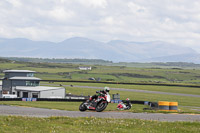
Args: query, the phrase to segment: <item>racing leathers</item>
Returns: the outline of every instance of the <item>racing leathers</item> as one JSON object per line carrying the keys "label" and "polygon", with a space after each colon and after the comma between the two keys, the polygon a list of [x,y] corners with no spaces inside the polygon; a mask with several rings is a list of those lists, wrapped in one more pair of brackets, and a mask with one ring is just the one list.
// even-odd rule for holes
{"label": "racing leathers", "polygon": [[96,91],[97,94],[94,95],[89,98],[89,101],[91,101],[93,107],[96,107],[97,103],[95,100],[99,97],[97,96],[104,96],[107,92],[104,90],[99,90],[101,91]]}

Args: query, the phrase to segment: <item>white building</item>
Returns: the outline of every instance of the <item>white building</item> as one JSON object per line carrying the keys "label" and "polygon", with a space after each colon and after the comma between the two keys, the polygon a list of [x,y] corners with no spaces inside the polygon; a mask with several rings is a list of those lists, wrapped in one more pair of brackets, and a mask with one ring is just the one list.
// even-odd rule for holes
{"label": "white building", "polygon": [[80,70],[92,70],[92,69],[91,65],[90,67],[79,67]]}
{"label": "white building", "polygon": [[18,97],[29,98],[65,98],[65,88],[61,87],[55,87],[39,86],[16,86],[15,90],[18,92]]}
{"label": "white building", "polygon": [[[54,87],[40,86],[40,78],[34,77],[34,75],[35,71],[25,70],[7,70],[3,71],[5,74],[5,78],[4,76],[2,86],[2,91],[3,95],[5,94],[16,95],[17,97],[28,98],[65,98],[65,88],[63,87]],[[0,95],[1,93],[1,85],[0,87]]]}

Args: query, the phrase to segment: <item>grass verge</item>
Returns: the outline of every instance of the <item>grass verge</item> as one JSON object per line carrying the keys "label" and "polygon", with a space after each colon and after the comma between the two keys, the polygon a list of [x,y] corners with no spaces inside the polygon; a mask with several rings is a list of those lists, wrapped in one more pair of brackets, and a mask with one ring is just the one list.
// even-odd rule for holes
{"label": "grass verge", "polygon": [[0,129],[1,133],[7,133],[7,132],[11,133],[25,132],[30,133],[28,132],[35,133],[42,133],[46,132],[53,133],[80,132],[86,133],[91,132],[110,132],[115,133],[128,132],[132,133],[134,132],[141,133],[145,133],[149,132],[158,133],[166,132],[173,133],[195,133],[200,132],[200,123],[198,122],[168,122],[150,121],[146,120],[128,119],[122,119],[100,118],[93,118],[95,117],[87,118],[78,118],[60,117],[38,118],[31,117],[11,116],[0,116]]}
{"label": "grass verge", "polygon": [[[23,106],[28,107],[44,108],[51,109],[63,110],[72,111],[79,111],[79,104],[80,106],[81,102],[53,102],[41,101],[33,102],[15,101],[1,101],[0,104],[3,105]],[[139,113],[143,112],[154,113],[185,113],[196,114],[200,114],[199,108],[194,107],[190,107],[180,106],[178,112],[162,112],[154,110],[143,110],[144,108],[148,108],[148,106],[147,105],[143,105],[133,104],[131,109],[129,110],[117,110],[117,103],[110,103],[104,111],[105,113],[105,111],[124,112],[130,112]]]}

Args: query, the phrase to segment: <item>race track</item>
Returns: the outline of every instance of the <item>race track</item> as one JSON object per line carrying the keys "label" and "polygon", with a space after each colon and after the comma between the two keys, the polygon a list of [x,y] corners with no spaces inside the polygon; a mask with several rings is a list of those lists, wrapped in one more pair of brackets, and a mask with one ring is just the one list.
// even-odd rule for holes
{"label": "race track", "polygon": [[12,106],[4,105],[0,105],[0,115],[7,115],[5,116],[12,115],[20,116],[39,117],[47,117],[56,116],[75,117],[90,117],[109,118],[115,118],[138,119],[149,120],[168,121],[172,122],[175,121],[196,121],[200,122],[200,115],[179,114],[170,114],[152,113],[140,113],[122,112],[101,112],[85,111],[87,112],[71,111],[57,110],[38,108],[26,107]]}

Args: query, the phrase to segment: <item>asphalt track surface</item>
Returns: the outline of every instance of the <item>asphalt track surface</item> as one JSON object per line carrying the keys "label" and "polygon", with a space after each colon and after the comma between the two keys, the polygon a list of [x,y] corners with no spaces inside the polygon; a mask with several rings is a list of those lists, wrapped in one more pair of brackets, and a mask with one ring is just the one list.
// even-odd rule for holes
{"label": "asphalt track surface", "polygon": [[[124,91],[133,92],[149,93],[154,94],[163,94],[170,95],[183,96],[196,97],[200,97],[200,95],[189,94],[177,93],[162,92],[158,91],[153,91],[143,90],[131,89],[117,88],[109,88],[112,90]],[[100,90],[104,88],[102,87],[87,86],[83,86],[73,85],[73,87],[84,88],[99,89],[100,89]],[[59,86],[58,84],[41,84],[44,85],[48,85]],[[69,85],[63,85],[61,86],[70,87],[70,85]]]}
{"label": "asphalt track surface", "polygon": [[19,116],[38,117],[49,117],[53,116],[76,117],[91,117],[108,118],[112,118],[139,119],[147,120],[166,121],[172,122],[177,121],[195,121],[200,122],[200,115],[179,114],[171,114],[151,113],[141,113],[121,112],[101,112],[85,111],[87,112],[73,111],[56,110],[50,109],[36,108],[28,107],[12,106],[4,105],[0,105],[0,115],[6,115],[6,116],[10,115]]}

